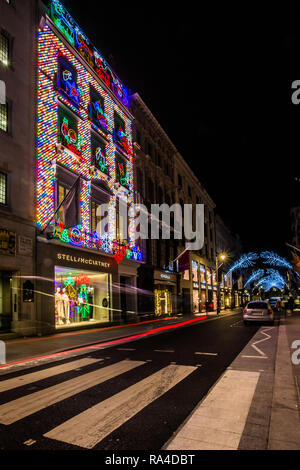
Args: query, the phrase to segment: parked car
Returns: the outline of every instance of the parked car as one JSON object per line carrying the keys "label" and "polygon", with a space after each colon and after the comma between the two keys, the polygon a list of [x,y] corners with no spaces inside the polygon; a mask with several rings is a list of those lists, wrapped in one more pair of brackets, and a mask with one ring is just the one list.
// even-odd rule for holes
{"label": "parked car", "polygon": [[266,322],[273,323],[274,319],[274,313],[272,307],[268,301],[250,301],[247,305],[243,312],[243,319],[245,325],[252,321],[259,322]]}

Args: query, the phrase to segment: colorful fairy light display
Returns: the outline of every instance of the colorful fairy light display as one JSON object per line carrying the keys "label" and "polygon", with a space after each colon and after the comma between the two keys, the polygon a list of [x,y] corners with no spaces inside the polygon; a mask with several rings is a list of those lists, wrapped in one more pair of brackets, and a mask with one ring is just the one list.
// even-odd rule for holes
{"label": "colorful fairy light display", "polygon": [[[113,240],[116,233],[116,198],[123,198],[131,208],[134,202],[133,167],[132,126],[131,119],[83,64],[59,38],[47,23],[38,33],[38,89],[37,112],[37,226],[41,229],[45,229],[51,219],[52,237],[75,246],[92,248],[112,254],[119,251],[114,249]],[[55,227],[54,215],[56,208],[56,174],[57,164],[65,167],[81,177],[80,205],[81,209],[81,225],[67,230],[60,226]],[[108,232],[111,238],[101,240],[96,233],[91,234],[91,183],[104,181],[113,195],[110,200],[109,223]],[[142,254],[136,245],[134,235],[134,217],[129,215],[128,244],[124,256],[131,259],[142,260]],[[91,105],[94,97],[93,117],[91,115]],[[122,163],[120,157],[120,147],[122,148]],[[73,37],[70,29],[69,40]],[[116,115],[118,118],[116,130]],[[56,6],[60,3],[53,1]],[[124,165],[120,169],[120,162]],[[80,38],[85,39],[82,33]]]}
{"label": "colorful fairy light display", "polygon": [[111,90],[125,106],[129,107],[129,92],[124,85],[116,75],[97,49],[93,46],[72,17],[58,0],[51,0],[49,10],[49,15],[55,25],[68,41],[79,53],[100,78]]}

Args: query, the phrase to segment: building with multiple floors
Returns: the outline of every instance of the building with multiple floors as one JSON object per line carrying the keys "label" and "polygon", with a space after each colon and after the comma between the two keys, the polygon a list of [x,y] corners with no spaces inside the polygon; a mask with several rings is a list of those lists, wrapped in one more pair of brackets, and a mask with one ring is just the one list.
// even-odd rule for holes
{"label": "building with multiple floors", "polygon": [[[136,289],[137,270],[143,254],[135,242],[134,231],[134,219],[128,211],[122,211],[121,206],[130,209],[134,202],[134,157],[132,145],[132,116],[129,109],[129,92],[100,53],[90,42],[84,33],[58,0],[52,0],[40,22],[38,37],[37,124],[37,155],[36,208],[37,230],[37,289],[40,293],[37,299],[37,325],[41,333],[57,329],[109,322],[137,316]],[[74,205],[72,222],[66,217],[68,207]]]}
{"label": "building with multiple floors", "polygon": [[29,334],[33,331],[35,298],[33,280],[35,273],[34,257],[35,247],[35,217],[34,194],[35,156],[34,154],[35,102],[35,52],[36,44],[34,40],[36,0],[12,1],[0,0],[0,79],[2,83],[2,89],[6,89],[6,97],[0,105],[0,332],[14,331]]}
{"label": "building with multiple floors", "polygon": [[218,275],[219,275],[220,289],[220,305],[221,309],[234,307],[243,304],[243,300],[247,292],[243,290],[243,279],[239,273],[237,278],[235,273],[226,274],[231,263],[235,259],[241,256],[242,252],[242,246],[238,235],[233,233],[217,213],[215,217],[216,235],[216,250],[217,254],[225,253],[227,257],[225,262],[220,267]]}
{"label": "building with multiple floors", "polygon": [[[138,94],[132,95],[102,55],[90,41],[59,0],[50,0],[45,7],[39,0],[12,1],[1,0],[0,33],[0,79],[6,86],[6,99],[0,108],[0,331],[12,331],[24,335],[48,333],[116,321],[127,321],[143,315],[166,315],[204,311],[207,307],[216,308],[216,243],[215,204],[166,133]],[[189,251],[183,271],[182,266],[186,240],[175,238],[174,215],[171,210],[169,223],[170,237],[162,239],[163,221],[160,214],[156,221],[159,227],[160,237],[142,240],[136,237],[137,231],[149,229],[153,214],[144,227],[136,227],[136,213],[132,210],[135,203],[144,204],[150,213],[152,204],[180,205],[183,211],[184,204],[204,204],[204,244],[201,250]]]}
{"label": "building with multiple floors", "polygon": [[[173,261],[185,250],[185,239],[175,239],[174,234],[174,218],[171,211],[170,218],[170,239],[150,239],[144,241],[145,263],[139,267],[138,285],[140,289],[139,302],[139,314],[152,314],[159,315],[175,313],[181,311],[185,313],[204,311],[207,300],[211,302],[216,301],[213,280],[215,276],[215,250],[214,203],[197,178],[140,96],[136,93],[132,96],[131,109],[134,116],[134,149],[136,168],[136,194],[138,203],[143,203],[151,212],[151,204],[166,204],[171,207],[174,203],[181,205],[182,213],[184,204],[204,204],[205,210],[204,245],[201,250],[190,252],[187,269],[182,273],[178,273],[178,263]],[[160,217],[160,231],[162,231],[162,221]]]}
{"label": "building with multiple floors", "polygon": [[300,206],[297,206],[292,208],[290,212],[291,218],[291,244],[297,248],[300,249]]}

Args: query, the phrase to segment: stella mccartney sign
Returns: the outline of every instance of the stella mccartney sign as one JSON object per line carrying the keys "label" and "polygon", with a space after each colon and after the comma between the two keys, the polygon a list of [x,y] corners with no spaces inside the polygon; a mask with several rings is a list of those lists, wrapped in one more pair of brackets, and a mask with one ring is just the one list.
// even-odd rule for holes
{"label": "stella mccartney sign", "polygon": [[94,259],[90,258],[85,258],[81,256],[77,256],[69,255],[61,253],[57,253],[57,259],[60,260],[66,261],[78,264],[79,263],[89,265],[98,266],[102,268],[111,268],[112,264],[112,263]]}

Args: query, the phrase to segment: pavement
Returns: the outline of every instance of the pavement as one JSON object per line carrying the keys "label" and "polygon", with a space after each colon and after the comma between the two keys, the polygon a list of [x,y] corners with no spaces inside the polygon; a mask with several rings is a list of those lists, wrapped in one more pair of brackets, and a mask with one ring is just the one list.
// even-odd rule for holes
{"label": "pavement", "polygon": [[13,336],[6,335],[0,336],[0,340],[5,341],[6,351],[6,363],[4,367],[0,365],[0,370],[7,369],[7,366],[29,362],[33,359],[43,358],[48,359],[53,355],[57,355],[67,353],[75,353],[86,352],[85,348],[91,346],[95,349],[119,342],[128,342],[142,338],[148,335],[156,335],[164,332],[169,328],[180,328],[193,322],[197,323],[201,321],[209,321],[240,313],[241,307],[233,310],[222,310],[219,315],[214,311],[207,314],[199,314],[179,315],[158,319],[149,320],[127,324],[109,326],[101,328],[97,328],[58,333],[50,336],[23,338],[17,338]]}
{"label": "pavement", "polygon": [[[300,310],[295,310],[291,316],[285,317],[281,314],[280,322],[275,322],[274,326],[263,325],[229,366],[165,445],[164,450],[300,450],[300,396],[299,392],[300,382]],[[236,327],[240,326],[238,321]]]}
{"label": "pavement", "polygon": [[[224,311],[218,317],[214,312],[204,317],[191,315],[125,325],[59,334],[49,337],[12,340],[7,342],[8,364],[0,368],[0,384],[2,388],[0,407],[0,439],[3,449],[21,449],[28,445],[38,449],[70,449],[91,448],[99,450],[116,450],[159,449],[172,451],[199,450],[300,450],[300,310],[295,310],[291,316],[278,315],[274,325],[260,324],[244,326],[240,310]],[[92,423],[96,433],[87,433]],[[130,346],[121,344],[135,341]],[[107,414],[107,405],[112,413]]]}

